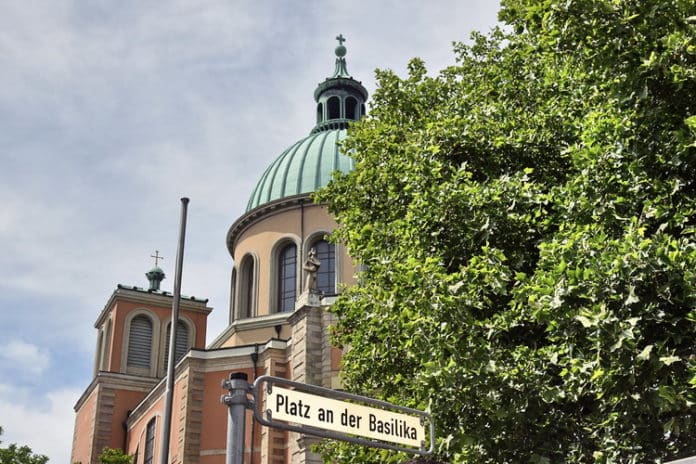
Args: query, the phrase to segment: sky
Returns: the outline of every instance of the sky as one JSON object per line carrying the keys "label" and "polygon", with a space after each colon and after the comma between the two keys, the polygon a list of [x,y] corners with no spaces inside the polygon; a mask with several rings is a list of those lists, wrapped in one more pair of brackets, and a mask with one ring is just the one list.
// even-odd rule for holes
{"label": "sky", "polygon": [[161,288],[172,292],[182,197],[190,197],[181,293],[209,299],[208,341],[212,341],[227,325],[230,274],[233,264],[224,243],[230,225],[243,213],[251,191],[265,169],[285,148],[308,134],[315,122],[313,92],[317,84],[333,73],[337,34],[346,36],[348,71],[372,93],[375,88],[374,69],[390,69],[403,76],[410,58],[420,57],[433,72],[453,63],[452,41],[467,41],[472,31],[486,32],[496,24],[498,2],[493,0],[336,0],[286,2],[266,0],[120,0],[6,0],[0,16],[0,421],[3,446],[16,442],[48,456],[51,463],[69,463],[74,422],[73,406],[91,380],[96,339],[95,320],[118,283],[147,287],[146,271],[153,267],[155,249],[166,259],[159,264],[168,275]]}

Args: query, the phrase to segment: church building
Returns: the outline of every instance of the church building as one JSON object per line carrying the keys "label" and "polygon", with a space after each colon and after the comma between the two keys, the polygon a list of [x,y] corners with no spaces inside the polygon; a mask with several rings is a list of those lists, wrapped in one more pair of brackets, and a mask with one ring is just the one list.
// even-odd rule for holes
{"label": "church building", "polygon": [[[204,299],[182,295],[176,330],[176,358],[169,463],[224,464],[225,458],[228,407],[220,403],[221,383],[232,372],[246,372],[250,382],[263,374],[330,388],[340,388],[338,372],[342,352],[330,344],[327,328],[333,322],[329,308],[343,285],[353,284],[355,268],[344,247],[327,242],[326,237],[337,225],[323,205],[312,203],[311,193],[327,184],[335,171],[350,172],[353,161],[338,150],[349,124],[365,115],[366,89],[347,72],[343,36],[338,37],[335,72],[315,88],[316,124],[307,136],[292,144],[267,168],[251,193],[245,213],[231,224],[225,241],[234,264],[231,270],[229,322],[225,330],[206,346],[206,320],[212,309]],[[147,274],[149,287],[118,285],[95,321],[97,332],[93,379],[75,405],[76,414],[71,463],[96,463],[104,447],[119,448],[134,456],[136,464],[154,464],[160,452],[165,398],[165,381],[173,295],[159,288],[165,273],[156,264]],[[261,427],[247,413],[245,462],[256,464],[293,464],[322,462],[309,448],[315,439],[297,433]]]}

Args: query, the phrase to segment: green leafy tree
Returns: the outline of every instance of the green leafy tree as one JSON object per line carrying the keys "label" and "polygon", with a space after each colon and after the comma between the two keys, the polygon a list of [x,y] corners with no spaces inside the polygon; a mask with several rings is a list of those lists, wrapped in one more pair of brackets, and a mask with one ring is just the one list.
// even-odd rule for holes
{"label": "green leafy tree", "polygon": [[[34,454],[28,446],[19,446],[15,444],[11,444],[7,447],[0,447],[0,464],[44,464],[48,462],[48,457],[42,455]],[[0,437],[2,434],[3,430],[0,426]]]}
{"label": "green leafy tree", "polygon": [[[412,60],[406,79],[380,70],[370,117],[352,128],[345,146],[357,160],[354,172],[340,177],[316,197],[327,203],[340,224],[336,235],[364,267],[358,283],[337,299],[335,341],[349,349],[344,357],[344,382],[350,390],[413,407],[431,409],[436,421],[438,458],[452,463],[551,462],[647,463],[696,454],[696,202],[696,21],[693,0],[503,0],[499,16],[507,27],[473,37],[472,45],[455,44],[456,64],[429,78],[421,61]],[[402,462],[404,456],[334,444],[330,454],[343,462]]]}
{"label": "green leafy tree", "polygon": [[99,462],[102,464],[133,464],[133,456],[126,454],[123,450],[115,448],[107,448],[109,447],[103,449],[99,457]]}

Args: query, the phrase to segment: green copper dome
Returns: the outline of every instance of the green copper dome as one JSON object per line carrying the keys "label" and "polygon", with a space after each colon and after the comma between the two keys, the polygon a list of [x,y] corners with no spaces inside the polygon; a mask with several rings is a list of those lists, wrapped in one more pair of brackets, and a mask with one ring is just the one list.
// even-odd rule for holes
{"label": "green copper dome", "polygon": [[279,199],[305,193],[311,193],[328,184],[334,171],[348,172],[353,169],[353,160],[339,152],[338,142],[346,137],[346,129],[326,130],[314,133],[292,145],[279,156],[265,171],[253,192],[245,210],[249,211],[263,204]]}
{"label": "green copper dome", "polygon": [[346,137],[346,129],[350,122],[360,119],[365,113],[365,102],[367,98],[367,92],[360,82],[353,79],[348,72],[345,59],[346,49],[343,36],[338,35],[339,46],[335,49],[336,59],[336,66],[334,74],[320,83],[314,93],[314,97],[317,104],[317,123],[309,135],[289,147],[268,167],[255,187],[247,204],[246,212],[273,201],[297,195],[311,193],[327,185],[335,171],[346,173],[353,169],[353,160],[339,151],[339,142]]}

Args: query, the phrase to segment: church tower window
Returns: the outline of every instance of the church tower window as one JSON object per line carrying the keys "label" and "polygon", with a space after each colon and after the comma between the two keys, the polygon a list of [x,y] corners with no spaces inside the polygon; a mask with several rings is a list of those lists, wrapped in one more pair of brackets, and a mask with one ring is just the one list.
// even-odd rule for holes
{"label": "church tower window", "polygon": [[293,311],[296,297],[297,277],[297,248],[295,244],[289,244],[282,248],[278,256],[277,308],[279,312],[284,312]]}
{"label": "church tower window", "polygon": [[99,333],[96,354],[94,374],[103,369],[104,349],[104,332],[102,329]]}
{"label": "church tower window", "polygon": [[139,315],[132,319],[130,324],[127,363],[128,367],[142,368],[149,369],[151,365],[152,344],[153,332],[153,325],[151,320],[147,316]]}
{"label": "church tower window", "polygon": [[[188,325],[180,320],[177,322],[175,352],[175,364],[185,355],[189,348],[189,332]],[[165,339],[165,344],[163,348],[164,356],[163,369],[166,371],[168,365],[169,347],[171,336],[171,322],[167,325],[167,329]]]}

